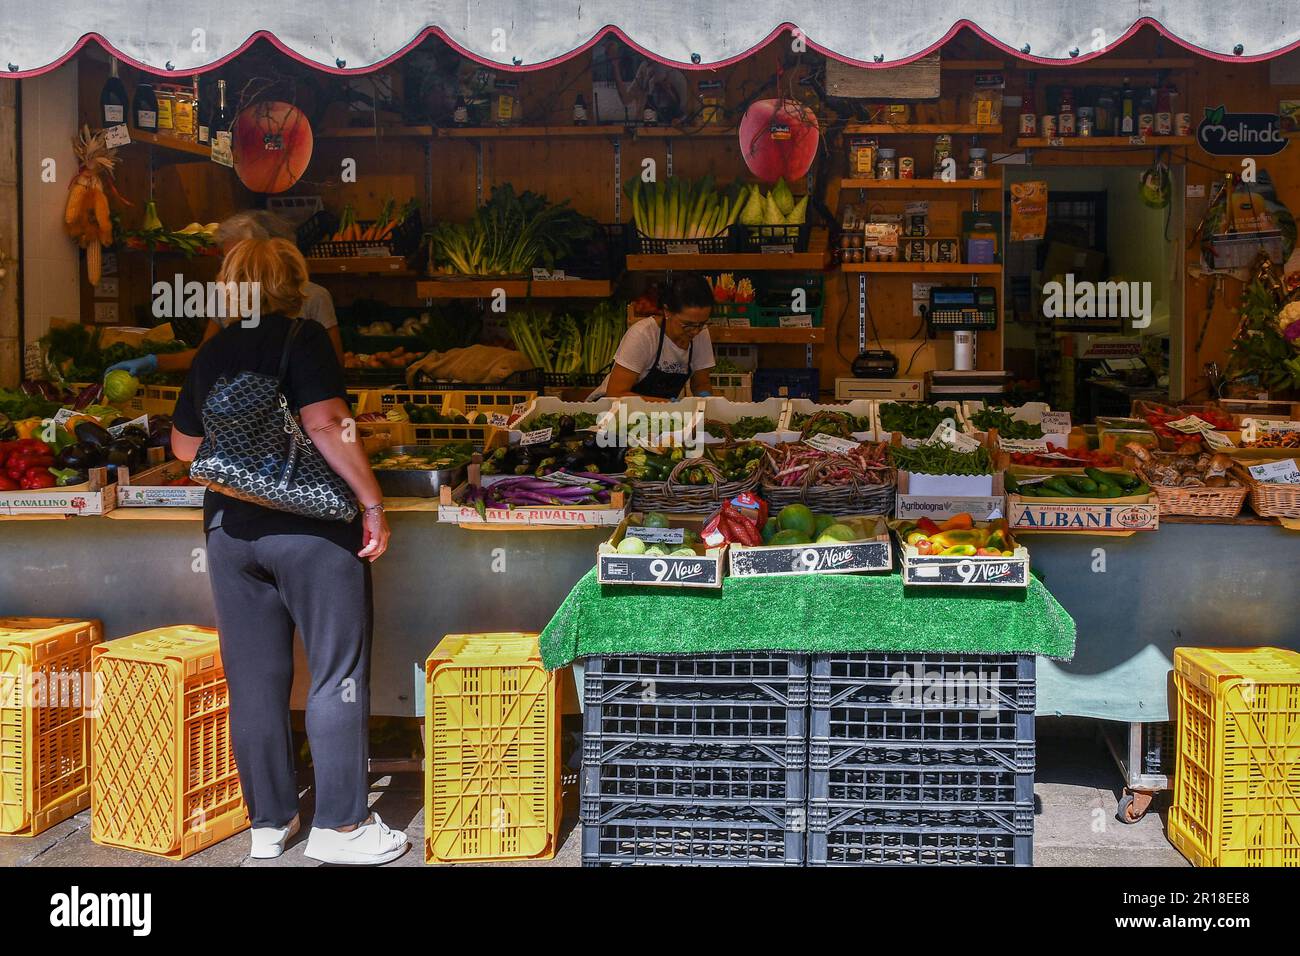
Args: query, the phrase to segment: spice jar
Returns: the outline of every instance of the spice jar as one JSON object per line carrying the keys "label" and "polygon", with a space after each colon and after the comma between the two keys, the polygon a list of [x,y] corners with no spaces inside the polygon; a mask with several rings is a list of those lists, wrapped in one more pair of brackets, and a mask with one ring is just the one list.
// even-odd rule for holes
{"label": "spice jar", "polygon": [[987,148],[971,148],[969,152],[968,169],[968,177],[972,180],[983,180],[987,178]]}
{"label": "spice jar", "polygon": [[935,140],[933,151],[933,171],[932,175],[934,179],[943,179],[944,173],[945,161],[952,157],[952,138],[950,134],[939,134]]}
{"label": "spice jar", "polygon": [[1077,125],[1076,134],[1081,137],[1090,137],[1094,135],[1095,129],[1095,113],[1093,107],[1080,107],[1077,116]]}
{"label": "spice jar", "polygon": [[896,150],[891,148],[882,148],[878,150],[877,169],[877,178],[883,180],[892,180],[898,178],[897,171]]}
{"label": "spice jar", "polygon": [[915,161],[913,157],[904,156],[899,159],[899,179],[913,179],[915,176]]}

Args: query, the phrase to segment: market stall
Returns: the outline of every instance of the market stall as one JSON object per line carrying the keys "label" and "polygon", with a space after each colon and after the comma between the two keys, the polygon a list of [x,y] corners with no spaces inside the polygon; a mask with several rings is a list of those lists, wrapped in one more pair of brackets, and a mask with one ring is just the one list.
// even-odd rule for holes
{"label": "market stall", "polygon": [[[0,399],[0,614],[98,619],[108,640],[172,624],[213,625],[199,486],[169,453],[170,418],[192,354],[221,321],[203,306],[234,214],[256,207],[263,232],[292,240],[308,263],[317,313],[342,355],[355,429],[385,495],[393,546],[374,568],[373,714],[425,717],[442,635],[539,634],[538,672],[582,662],[584,859],[588,862],[1031,863],[1035,715],[1069,715],[1138,724],[1169,722],[1175,647],[1300,646],[1293,605],[1300,509],[1300,257],[1295,256],[1296,165],[1263,153],[1261,186],[1192,126],[1227,84],[1284,146],[1283,108],[1268,118],[1264,57],[1293,40],[1272,38],[1240,53],[1175,16],[1116,27],[1124,42],[1080,53],[1066,32],[987,13],[950,38],[920,17],[901,35],[809,44],[785,35],[749,58],[776,22],[707,42],[702,32],[638,45],[665,32],[658,14],[626,10],[618,33],[581,48],[542,26],[505,61],[470,35],[406,22],[331,46],[289,30],[282,50],[213,33],[208,53],[166,67],[214,72],[151,84],[163,38],[103,30],[115,56],[91,47],[74,55],[77,178],[63,214],[79,279],[73,314],[38,316]],[[941,690],[974,681],[982,698],[890,697],[889,681],[912,668]],[[58,58],[25,27],[10,72],[27,75]],[[672,787],[704,766],[718,791],[695,801]],[[1098,289],[1123,286],[1123,314],[1098,314]],[[1236,62],[1165,52],[1166,36]],[[1110,198],[1095,165],[1128,185]]]}

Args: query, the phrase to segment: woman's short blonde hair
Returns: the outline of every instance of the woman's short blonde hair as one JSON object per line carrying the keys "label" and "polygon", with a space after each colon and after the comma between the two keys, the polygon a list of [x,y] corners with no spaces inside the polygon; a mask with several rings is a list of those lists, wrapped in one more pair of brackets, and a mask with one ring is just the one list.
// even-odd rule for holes
{"label": "woman's short blonde hair", "polygon": [[276,313],[291,317],[300,315],[305,300],[304,287],[308,280],[308,269],[304,258],[294,244],[282,238],[262,239],[249,238],[239,242],[226,253],[218,280],[233,289],[228,283],[258,283],[260,287],[260,307],[263,314]]}

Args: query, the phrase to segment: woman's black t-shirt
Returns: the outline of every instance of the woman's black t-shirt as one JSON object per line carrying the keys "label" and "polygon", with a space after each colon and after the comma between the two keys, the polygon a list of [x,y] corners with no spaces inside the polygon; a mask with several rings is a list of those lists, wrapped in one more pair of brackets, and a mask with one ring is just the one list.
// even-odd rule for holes
{"label": "woman's black t-shirt", "polygon": [[[301,326],[292,345],[283,390],[291,409],[296,413],[302,407],[333,398],[347,401],[343,373],[325,329],[317,322],[286,319],[282,314],[263,315],[255,327],[232,322],[199,349],[179,396],[173,418],[173,427],[188,436],[203,437],[202,408],[209,392],[219,377],[231,378],[243,371],[277,375],[284,345],[293,321]],[[360,518],[350,523],[313,519],[268,508],[209,490],[205,495],[204,530],[222,527],[230,536],[249,539],[269,534],[308,534],[330,538],[346,546],[360,548],[361,530]]]}

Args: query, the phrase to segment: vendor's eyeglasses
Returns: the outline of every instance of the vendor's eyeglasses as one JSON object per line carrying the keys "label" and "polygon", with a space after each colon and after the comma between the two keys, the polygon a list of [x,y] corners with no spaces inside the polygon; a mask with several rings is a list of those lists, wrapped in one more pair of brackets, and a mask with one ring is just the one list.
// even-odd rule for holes
{"label": "vendor's eyeglasses", "polygon": [[707,327],[709,323],[707,321],[699,323],[692,323],[678,321],[684,331],[694,333],[698,333]]}

